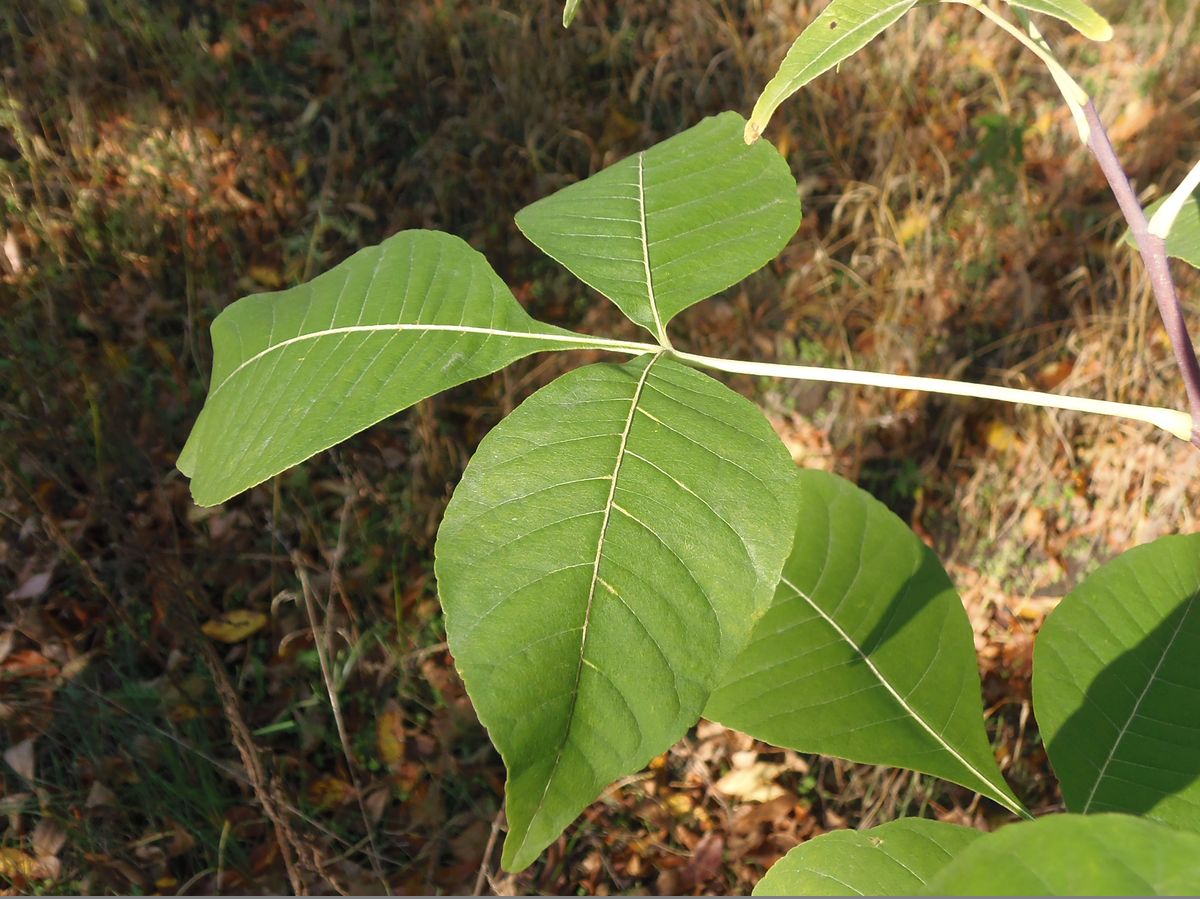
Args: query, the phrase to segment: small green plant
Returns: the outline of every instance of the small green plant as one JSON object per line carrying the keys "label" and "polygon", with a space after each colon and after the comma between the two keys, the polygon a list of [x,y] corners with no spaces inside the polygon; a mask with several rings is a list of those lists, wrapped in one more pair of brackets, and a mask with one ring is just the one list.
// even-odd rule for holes
{"label": "small green plant", "polygon": [[[919,2],[834,0],[798,40],[749,120],[726,112],[521,210],[516,222],[528,238],[651,334],[652,343],[576,333],[531,319],[481,255],[451,234],[404,231],[291,290],[245,297],[213,322],[214,363],[209,398],[178,461],[200,505],[218,504],[422,399],[538,351],[604,350],[631,360],[576,368],[530,397],[484,439],[455,491],[437,537],[436,573],[450,647],[473,703],[507,767],[505,868],[524,869],[610,782],[641,767],[680,738],[702,715],[782,747],[919,770],[967,786],[1021,817],[1029,814],[1002,778],[986,739],[970,625],[954,587],[933,553],[896,517],[862,490],[832,474],[797,469],[760,410],[700,369],[941,392],[1132,418],[1192,440],[1200,380],[1166,265],[1167,252],[1190,259],[1194,176],[1148,222],[1122,175],[1089,100],[1055,61],[1032,24],[1026,33],[972,1],[1046,61],[1120,199],[1154,281],[1193,403],[1193,413],[944,380],[700,356],[675,347],[668,328],[676,314],[743,279],[776,256],[801,223],[796,183],[783,158],[757,135],[785,97],[856,50]],[[768,875],[759,889],[773,891],[1200,891],[1200,754],[1194,658],[1200,646],[1200,536],[1172,537],[1132,551],[1096,572],[1052,614],[1037,645],[1035,684],[1039,718],[1071,815],[1008,827],[988,836],[937,822],[903,820],[860,834],[833,834],[800,846]],[[1078,0],[1027,0],[1013,5],[1059,16],[1098,40],[1112,34],[1106,22]]]}

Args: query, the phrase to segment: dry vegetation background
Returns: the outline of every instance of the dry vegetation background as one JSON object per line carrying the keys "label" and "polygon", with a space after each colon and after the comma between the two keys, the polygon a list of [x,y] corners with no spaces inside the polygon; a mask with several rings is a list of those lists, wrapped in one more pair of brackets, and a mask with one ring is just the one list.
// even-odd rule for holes
{"label": "dry vegetation background", "polygon": [[[173,463],[206,392],[211,318],[240,294],[296,283],[403,227],[447,229],[484,252],[535,315],[576,328],[633,335],[614,312],[520,238],[511,216],[525,204],[727,107],[746,112],[790,41],[823,4],[777,0],[589,0],[569,33],[549,0],[16,0],[0,7],[0,738],[4,750],[0,882],[16,892],[286,892],[289,872],[316,892],[743,892],[792,844],[827,830],[921,813],[989,828],[999,809],[931,778],[778,751],[708,723],[606,794],[525,874],[501,874],[490,849],[504,772],[472,712],[446,650],[431,570],[431,542],[444,505],[474,445],[508,410],[574,360],[537,359],[433,399],[216,510],[196,509]],[[866,51],[786,104],[769,133],[798,176],[807,213],[800,233],[774,265],[681,318],[676,339],[698,352],[942,375],[1178,407],[1184,400],[1139,262],[1116,243],[1123,229],[1114,204],[1041,69],[982,19],[961,9],[919,9]],[[1102,559],[1167,532],[1195,530],[1200,453],[1138,425],[919,395],[731,378],[730,384],[761,402],[800,464],[836,470],[875,492],[937,549],[962,591],[977,632],[989,726],[1002,769],[1030,807],[1051,811],[1060,803],[1028,704],[1032,636],[1057,597]],[[1120,153],[1147,201],[1175,183],[1200,152],[1200,5],[1193,0],[1100,3],[1118,27],[1112,44],[1092,45],[1048,25],[1074,70],[1095,91]],[[1200,278],[1179,273],[1194,326],[1200,323]],[[347,727],[339,736],[330,691]]]}

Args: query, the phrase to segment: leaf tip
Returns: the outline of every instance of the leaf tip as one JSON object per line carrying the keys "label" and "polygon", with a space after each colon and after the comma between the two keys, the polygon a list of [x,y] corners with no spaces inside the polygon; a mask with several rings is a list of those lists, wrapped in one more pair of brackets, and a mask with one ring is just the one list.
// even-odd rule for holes
{"label": "leaf tip", "polygon": [[747,145],[753,145],[761,138],[764,125],[753,119],[746,124],[743,135],[744,141]]}

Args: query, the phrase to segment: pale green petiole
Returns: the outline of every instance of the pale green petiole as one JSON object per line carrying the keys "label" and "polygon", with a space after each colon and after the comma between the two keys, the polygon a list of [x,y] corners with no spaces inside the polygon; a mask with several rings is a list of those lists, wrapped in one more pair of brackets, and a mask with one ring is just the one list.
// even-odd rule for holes
{"label": "pale green petiole", "polygon": [[[1147,406],[992,385],[987,385],[930,377],[899,375],[877,372],[740,360],[714,357],[668,349],[667,354],[685,362],[705,368],[733,373],[764,377],[816,381],[924,392],[1028,405],[1122,418],[1151,424],[1182,440],[1191,441],[1193,422],[1191,414],[1162,407]],[[632,355],[663,352],[663,347],[653,344],[591,337],[597,348]]]}

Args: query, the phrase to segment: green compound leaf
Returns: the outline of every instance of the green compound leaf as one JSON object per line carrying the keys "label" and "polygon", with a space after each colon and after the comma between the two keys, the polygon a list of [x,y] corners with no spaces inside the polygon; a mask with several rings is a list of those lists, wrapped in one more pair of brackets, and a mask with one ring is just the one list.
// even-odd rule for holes
{"label": "green compound leaf", "polygon": [[214,359],[209,396],[177,464],[192,480],[192,495],[199,505],[215,505],[428,396],[495,371],[535,351],[593,346],[586,337],[532,320],[482,257],[459,238],[438,232],[406,231],[358,253],[307,283],[287,290],[244,297],[222,312],[212,324]]}
{"label": "green compound leaf", "polygon": [[[1168,256],[1180,259],[1196,268],[1200,268],[1200,195],[1194,195],[1186,201],[1171,227],[1166,243],[1166,249]],[[1149,220],[1169,198],[1164,197],[1146,208],[1145,213]],[[1136,243],[1131,232],[1127,230],[1123,238],[1126,244],[1136,249]]]}
{"label": "green compound leaf", "polygon": [[911,768],[968,786],[1018,813],[1022,808],[998,771],[984,731],[979,677],[971,627],[956,591],[931,550],[877,500],[845,480],[818,470],[800,471],[800,508],[793,547],[771,609],[756,627],[750,643],[710,700],[703,715],[775,745],[862,762]]}
{"label": "green compound leaf", "polygon": [[1133,813],[1193,831],[1200,831],[1200,624],[1200,535],[1170,536],[1126,552],[1091,575],[1049,615],[1036,641],[1033,685],[1036,715],[1068,809],[1081,813],[1116,811]]}
{"label": "green compound leaf", "polygon": [[1195,895],[1200,892],[1200,837],[1137,818],[1113,814],[1092,816],[1056,815],[1029,822],[1011,824],[972,842],[938,873],[924,892],[930,895]]}
{"label": "green compound leaf", "polygon": [[803,86],[848,58],[897,21],[916,4],[919,0],[833,0],[822,13],[806,27],[789,50],[779,69],[759,97],[745,131],[745,141],[752,142],[759,138],[776,109]]}
{"label": "green compound leaf", "polygon": [[581,0],[566,0],[563,11],[563,27],[570,27],[578,11]]}
{"label": "green compound leaf", "polygon": [[782,157],[769,145],[747,147],[741,139],[744,120],[732,111],[706,119],[694,127],[523,209],[515,218],[520,229],[535,244],[613,302],[631,319],[666,343],[665,326],[676,313],[736,283],[774,258],[796,232],[802,214],[795,181]]}
{"label": "green compound leaf", "polygon": [[525,401],[482,441],[449,505],[436,544],[436,571],[449,643],[476,710],[508,767],[507,814],[509,830],[501,862],[507,870],[523,869],[613,780],[638,769],[681,737],[695,723],[712,687],[745,644],[756,616],[767,607],[787,555],[796,507],[794,464],[758,408],[713,379],[659,356],[646,355],[622,366],[600,363],[566,374]]}
{"label": "green compound leaf", "polygon": [[1086,37],[1096,41],[1109,41],[1113,36],[1113,29],[1106,19],[1081,0],[1004,0],[1010,5],[1031,11],[1046,14],[1066,22]]}
{"label": "green compound leaf", "polygon": [[983,834],[970,828],[919,818],[906,818],[862,831],[839,830],[821,835],[796,847],[774,865],[754,889],[753,894],[762,896],[911,895],[917,893],[955,856]]}

